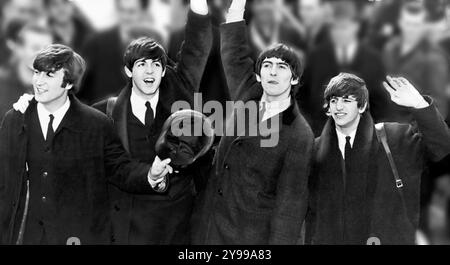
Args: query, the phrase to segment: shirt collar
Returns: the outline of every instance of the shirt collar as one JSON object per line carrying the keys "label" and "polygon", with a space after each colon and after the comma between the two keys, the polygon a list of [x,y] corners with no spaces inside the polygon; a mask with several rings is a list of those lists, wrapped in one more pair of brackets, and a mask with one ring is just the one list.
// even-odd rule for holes
{"label": "shirt collar", "polygon": [[267,97],[264,93],[261,99],[261,103],[259,108],[262,109],[263,104],[265,104],[265,112],[264,112],[262,121],[266,120],[288,109],[291,104],[291,96],[289,95],[286,99],[274,101],[271,102],[267,101]]}
{"label": "shirt collar", "polygon": [[52,125],[54,131],[56,131],[62,120],[69,109],[71,105],[71,103],[69,98],[68,96],[65,102],[59,109],[52,113],[47,110],[42,103],[37,103],[37,110],[42,129],[43,129],[44,134],[46,134],[48,123],[50,119],[49,115],[51,114],[55,117],[54,118]]}
{"label": "shirt collar", "polygon": [[145,114],[147,109],[145,105],[147,101],[149,101],[152,109],[153,111],[153,115],[155,118],[156,114],[156,109],[159,99],[159,88],[155,93],[151,100],[147,100],[141,97],[136,93],[132,90],[131,93],[130,99],[132,111],[135,117],[136,116],[144,125],[145,123]]}
{"label": "shirt collar", "polygon": [[342,133],[337,129],[336,130],[338,138],[338,139],[341,143],[342,140],[345,146],[346,141],[346,137],[349,136],[351,137],[350,142],[350,143],[353,148],[353,145],[357,129],[356,129],[353,131],[348,135],[346,135]]}

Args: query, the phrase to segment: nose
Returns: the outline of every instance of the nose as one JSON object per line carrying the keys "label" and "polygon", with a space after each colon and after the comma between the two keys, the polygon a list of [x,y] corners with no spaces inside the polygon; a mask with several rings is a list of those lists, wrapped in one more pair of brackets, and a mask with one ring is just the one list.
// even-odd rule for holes
{"label": "nose", "polygon": [[270,70],[270,75],[272,76],[276,76],[277,74],[277,70],[276,65],[273,65]]}
{"label": "nose", "polygon": [[153,73],[154,69],[154,66],[151,64],[149,64],[146,68],[146,73],[150,73],[149,74]]}
{"label": "nose", "polygon": [[340,99],[338,99],[336,105],[336,109],[338,110],[342,110],[344,106],[344,105]]}

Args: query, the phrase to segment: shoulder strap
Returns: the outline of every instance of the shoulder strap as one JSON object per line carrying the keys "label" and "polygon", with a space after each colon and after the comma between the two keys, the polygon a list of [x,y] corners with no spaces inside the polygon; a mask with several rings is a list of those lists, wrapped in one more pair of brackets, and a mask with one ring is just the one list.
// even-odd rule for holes
{"label": "shoulder strap", "polygon": [[382,143],[384,149],[391,167],[391,169],[395,179],[396,187],[400,189],[401,188],[403,187],[403,183],[399,175],[398,170],[393,158],[391,151],[387,142],[387,138],[386,131],[384,125],[384,123],[377,123],[379,124],[375,124],[376,132],[378,140]]}
{"label": "shoulder strap", "polygon": [[112,117],[112,113],[114,109],[117,99],[117,97],[111,97],[107,99],[106,113],[108,117]]}

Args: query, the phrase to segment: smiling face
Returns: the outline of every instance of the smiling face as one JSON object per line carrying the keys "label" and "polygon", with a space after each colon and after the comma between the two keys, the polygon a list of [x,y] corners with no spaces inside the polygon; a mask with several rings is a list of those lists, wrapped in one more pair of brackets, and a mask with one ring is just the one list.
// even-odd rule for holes
{"label": "smiling face", "polygon": [[64,87],[62,86],[64,77],[64,69],[59,70],[54,72],[46,72],[34,70],[33,81],[33,85],[35,96],[36,101],[43,104],[48,110],[57,109],[64,104],[66,100],[68,95],[68,91],[72,88],[72,84],[68,84]]}
{"label": "smiling face", "polygon": [[265,58],[261,65],[260,75],[256,76],[258,82],[261,82],[264,92],[268,100],[272,101],[285,99],[289,96],[292,85],[298,84],[298,79],[294,79],[292,73],[290,66],[286,62],[279,58],[273,57],[269,58]]}
{"label": "smiling face", "polygon": [[131,71],[125,66],[125,71],[128,77],[132,78],[133,87],[131,88],[138,94],[145,97],[152,96],[158,91],[162,78],[165,74],[165,70],[160,60],[155,60],[142,58],[135,61]]}
{"label": "smiling face", "polygon": [[351,96],[336,97],[332,97],[329,102],[329,113],[332,117],[334,121],[336,126],[342,130],[347,130],[352,131],[357,128],[360,119],[360,115],[365,112],[366,106],[358,107],[358,103],[356,97],[349,95]]}

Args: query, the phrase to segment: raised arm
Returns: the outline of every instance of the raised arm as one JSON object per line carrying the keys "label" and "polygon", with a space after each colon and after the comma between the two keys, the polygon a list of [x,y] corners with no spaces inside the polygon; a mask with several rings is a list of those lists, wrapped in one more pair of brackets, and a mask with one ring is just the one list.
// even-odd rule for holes
{"label": "raised arm", "polygon": [[180,49],[179,56],[179,60],[175,70],[183,82],[188,87],[190,91],[194,92],[198,91],[202,77],[207,61],[212,45],[212,28],[210,18],[208,14],[207,0],[191,0],[190,6],[190,10],[185,30],[185,39]]}
{"label": "raised arm", "polygon": [[450,130],[444,121],[442,116],[434,105],[433,100],[428,97],[428,101],[419,93],[409,81],[404,78],[395,78],[387,77],[388,82],[384,82],[384,86],[391,96],[391,100],[398,105],[411,108],[411,110],[417,123],[419,131],[422,136],[424,145],[427,150],[431,160],[436,161],[440,160],[450,153]]}
{"label": "raised arm", "polygon": [[251,52],[247,38],[246,25],[243,16],[245,9],[246,0],[233,0],[226,16],[226,23],[221,25],[221,53],[222,61],[231,99],[234,100],[239,100],[243,89],[248,89],[257,83],[254,73],[254,62],[251,58]]}

